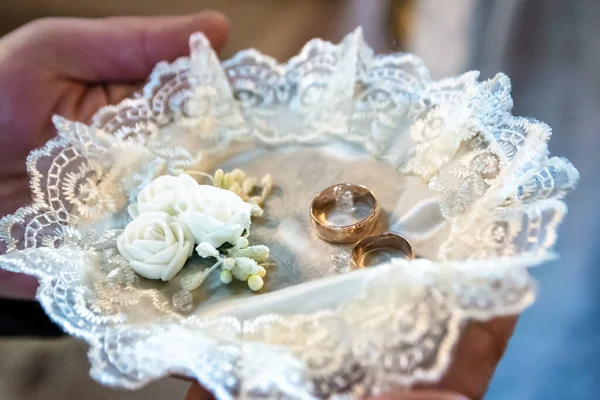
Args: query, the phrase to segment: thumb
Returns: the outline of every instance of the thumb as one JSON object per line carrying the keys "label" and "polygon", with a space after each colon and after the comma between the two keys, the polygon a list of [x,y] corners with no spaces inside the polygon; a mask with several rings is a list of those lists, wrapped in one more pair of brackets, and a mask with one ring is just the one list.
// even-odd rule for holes
{"label": "thumb", "polygon": [[14,273],[2,270],[0,270],[0,299],[5,298],[19,300],[34,300],[38,284],[35,278],[27,275]]}
{"label": "thumb", "polygon": [[100,19],[51,18],[34,21],[5,38],[14,55],[21,55],[55,76],[88,82],[125,81],[137,81],[146,79],[155,65],[161,61],[170,61],[189,53],[188,41],[191,34],[200,31],[206,35],[214,48],[218,50],[225,44],[229,33],[229,23],[225,16],[218,12],[206,11],[194,15],[171,17],[120,17]]}

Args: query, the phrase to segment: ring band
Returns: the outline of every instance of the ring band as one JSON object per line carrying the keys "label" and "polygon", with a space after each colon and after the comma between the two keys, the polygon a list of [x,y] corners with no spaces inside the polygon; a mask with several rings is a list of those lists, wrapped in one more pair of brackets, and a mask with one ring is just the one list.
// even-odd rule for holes
{"label": "ring band", "polygon": [[391,257],[390,253],[398,257],[398,256],[407,260],[411,260],[415,257],[413,249],[409,241],[403,237],[399,235],[391,233],[384,233],[369,236],[359,241],[353,249],[351,257],[354,267],[359,268],[364,268],[369,266],[367,259],[369,255],[386,254],[387,259]]}
{"label": "ring band", "polygon": [[[331,186],[322,191],[313,199],[311,207],[311,221],[318,237],[325,241],[332,243],[354,243],[370,233],[378,222],[380,213],[380,207],[373,193],[368,189],[361,185],[346,183]],[[327,218],[327,211],[335,208],[338,201],[340,192],[344,195],[351,194],[350,202],[358,207],[358,205],[371,211],[367,216],[352,223],[335,224]]]}

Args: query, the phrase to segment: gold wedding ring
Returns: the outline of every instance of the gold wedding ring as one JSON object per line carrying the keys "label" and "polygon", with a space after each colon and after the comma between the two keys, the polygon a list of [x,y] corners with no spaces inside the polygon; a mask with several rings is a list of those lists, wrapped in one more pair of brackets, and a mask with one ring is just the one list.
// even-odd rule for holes
{"label": "gold wedding ring", "polygon": [[408,240],[401,236],[391,233],[384,233],[369,236],[359,241],[355,246],[351,254],[352,263],[355,268],[363,268],[389,261],[393,258],[402,258],[408,260],[412,260],[415,256],[412,247]]}
{"label": "gold wedding ring", "polygon": [[[318,237],[330,243],[354,243],[370,233],[378,222],[380,213],[380,207],[373,193],[364,186],[347,183],[342,183],[327,188],[321,192],[313,199],[311,207],[311,221]],[[351,207],[344,210],[337,205],[350,203]],[[339,199],[344,200],[341,204]]]}

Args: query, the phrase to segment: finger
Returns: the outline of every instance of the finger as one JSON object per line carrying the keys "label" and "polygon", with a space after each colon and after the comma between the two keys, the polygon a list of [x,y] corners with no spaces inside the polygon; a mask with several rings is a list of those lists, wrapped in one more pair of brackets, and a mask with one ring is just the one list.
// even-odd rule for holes
{"label": "finger", "polygon": [[173,17],[119,17],[103,19],[50,18],[34,22],[9,35],[6,40],[12,54],[25,57],[47,71],[61,77],[90,82],[119,81],[136,81],[145,79],[159,61],[171,61],[181,56],[189,54],[188,38],[192,33],[200,31],[206,35],[215,49],[220,49],[226,41],[229,33],[229,25],[227,19],[220,12],[206,11],[194,15]]}
{"label": "finger", "polygon": [[8,157],[4,157],[2,169],[0,172],[0,217],[13,213],[20,207],[31,202],[31,192],[29,178],[24,170],[25,161],[27,153],[21,154],[17,151],[12,151],[12,154],[18,156],[17,161],[10,160]]}
{"label": "finger", "polygon": [[131,84],[125,83],[106,85],[108,84],[83,84],[73,81],[64,81],[63,90],[69,94],[62,97],[58,103],[54,106],[54,113],[73,120],[89,123],[91,118],[101,107],[112,104],[117,104],[124,99],[130,97],[143,87],[143,83]]}
{"label": "finger", "polygon": [[421,390],[423,391],[418,391],[402,393],[390,393],[371,398],[370,400],[470,400],[463,396],[458,394],[445,391],[441,391]]}
{"label": "finger", "polygon": [[483,398],[496,367],[504,353],[517,321],[517,316],[512,316],[494,319],[486,322],[470,322],[463,332],[456,348],[452,362],[447,372],[439,383],[435,385],[438,389],[448,390],[463,394],[473,399],[479,399]]}
{"label": "finger", "polygon": [[0,270],[0,298],[6,298],[18,300],[34,300],[38,284],[36,279],[31,276],[4,271],[5,270]]}
{"label": "finger", "polygon": [[185,400],[213,400],[214,398],[211,394],[199,385],[197,383],[193,383],[188,391],[186,395]]}

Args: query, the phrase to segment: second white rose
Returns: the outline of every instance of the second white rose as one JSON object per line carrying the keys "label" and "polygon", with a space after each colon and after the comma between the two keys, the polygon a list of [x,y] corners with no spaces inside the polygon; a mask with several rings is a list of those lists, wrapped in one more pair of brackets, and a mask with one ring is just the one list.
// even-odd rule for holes
{"label": "second white rose", "polygon": [[186,208],[187,200],[191,194],[199,185],[192,177],[186,174],[182,174],[177,176],[164,175],[156,178],[143,188],[137,196],[137,202],[129,206],[128,211],[131,217],[135,218],[140,214],[148,212],[164,212],[170,215],[175,216],[182,212]]}
{"label": "second white rose", "polygon": [[187,209],[177,217],[188,226],[194,237],[196,243],[207,243],[217,249],[227,243],[235,245],[240,237],[250,229],[252,205],[243,201],[239,196],[230,191],[206,185],[198,185],[190,194],[187,204]]}

